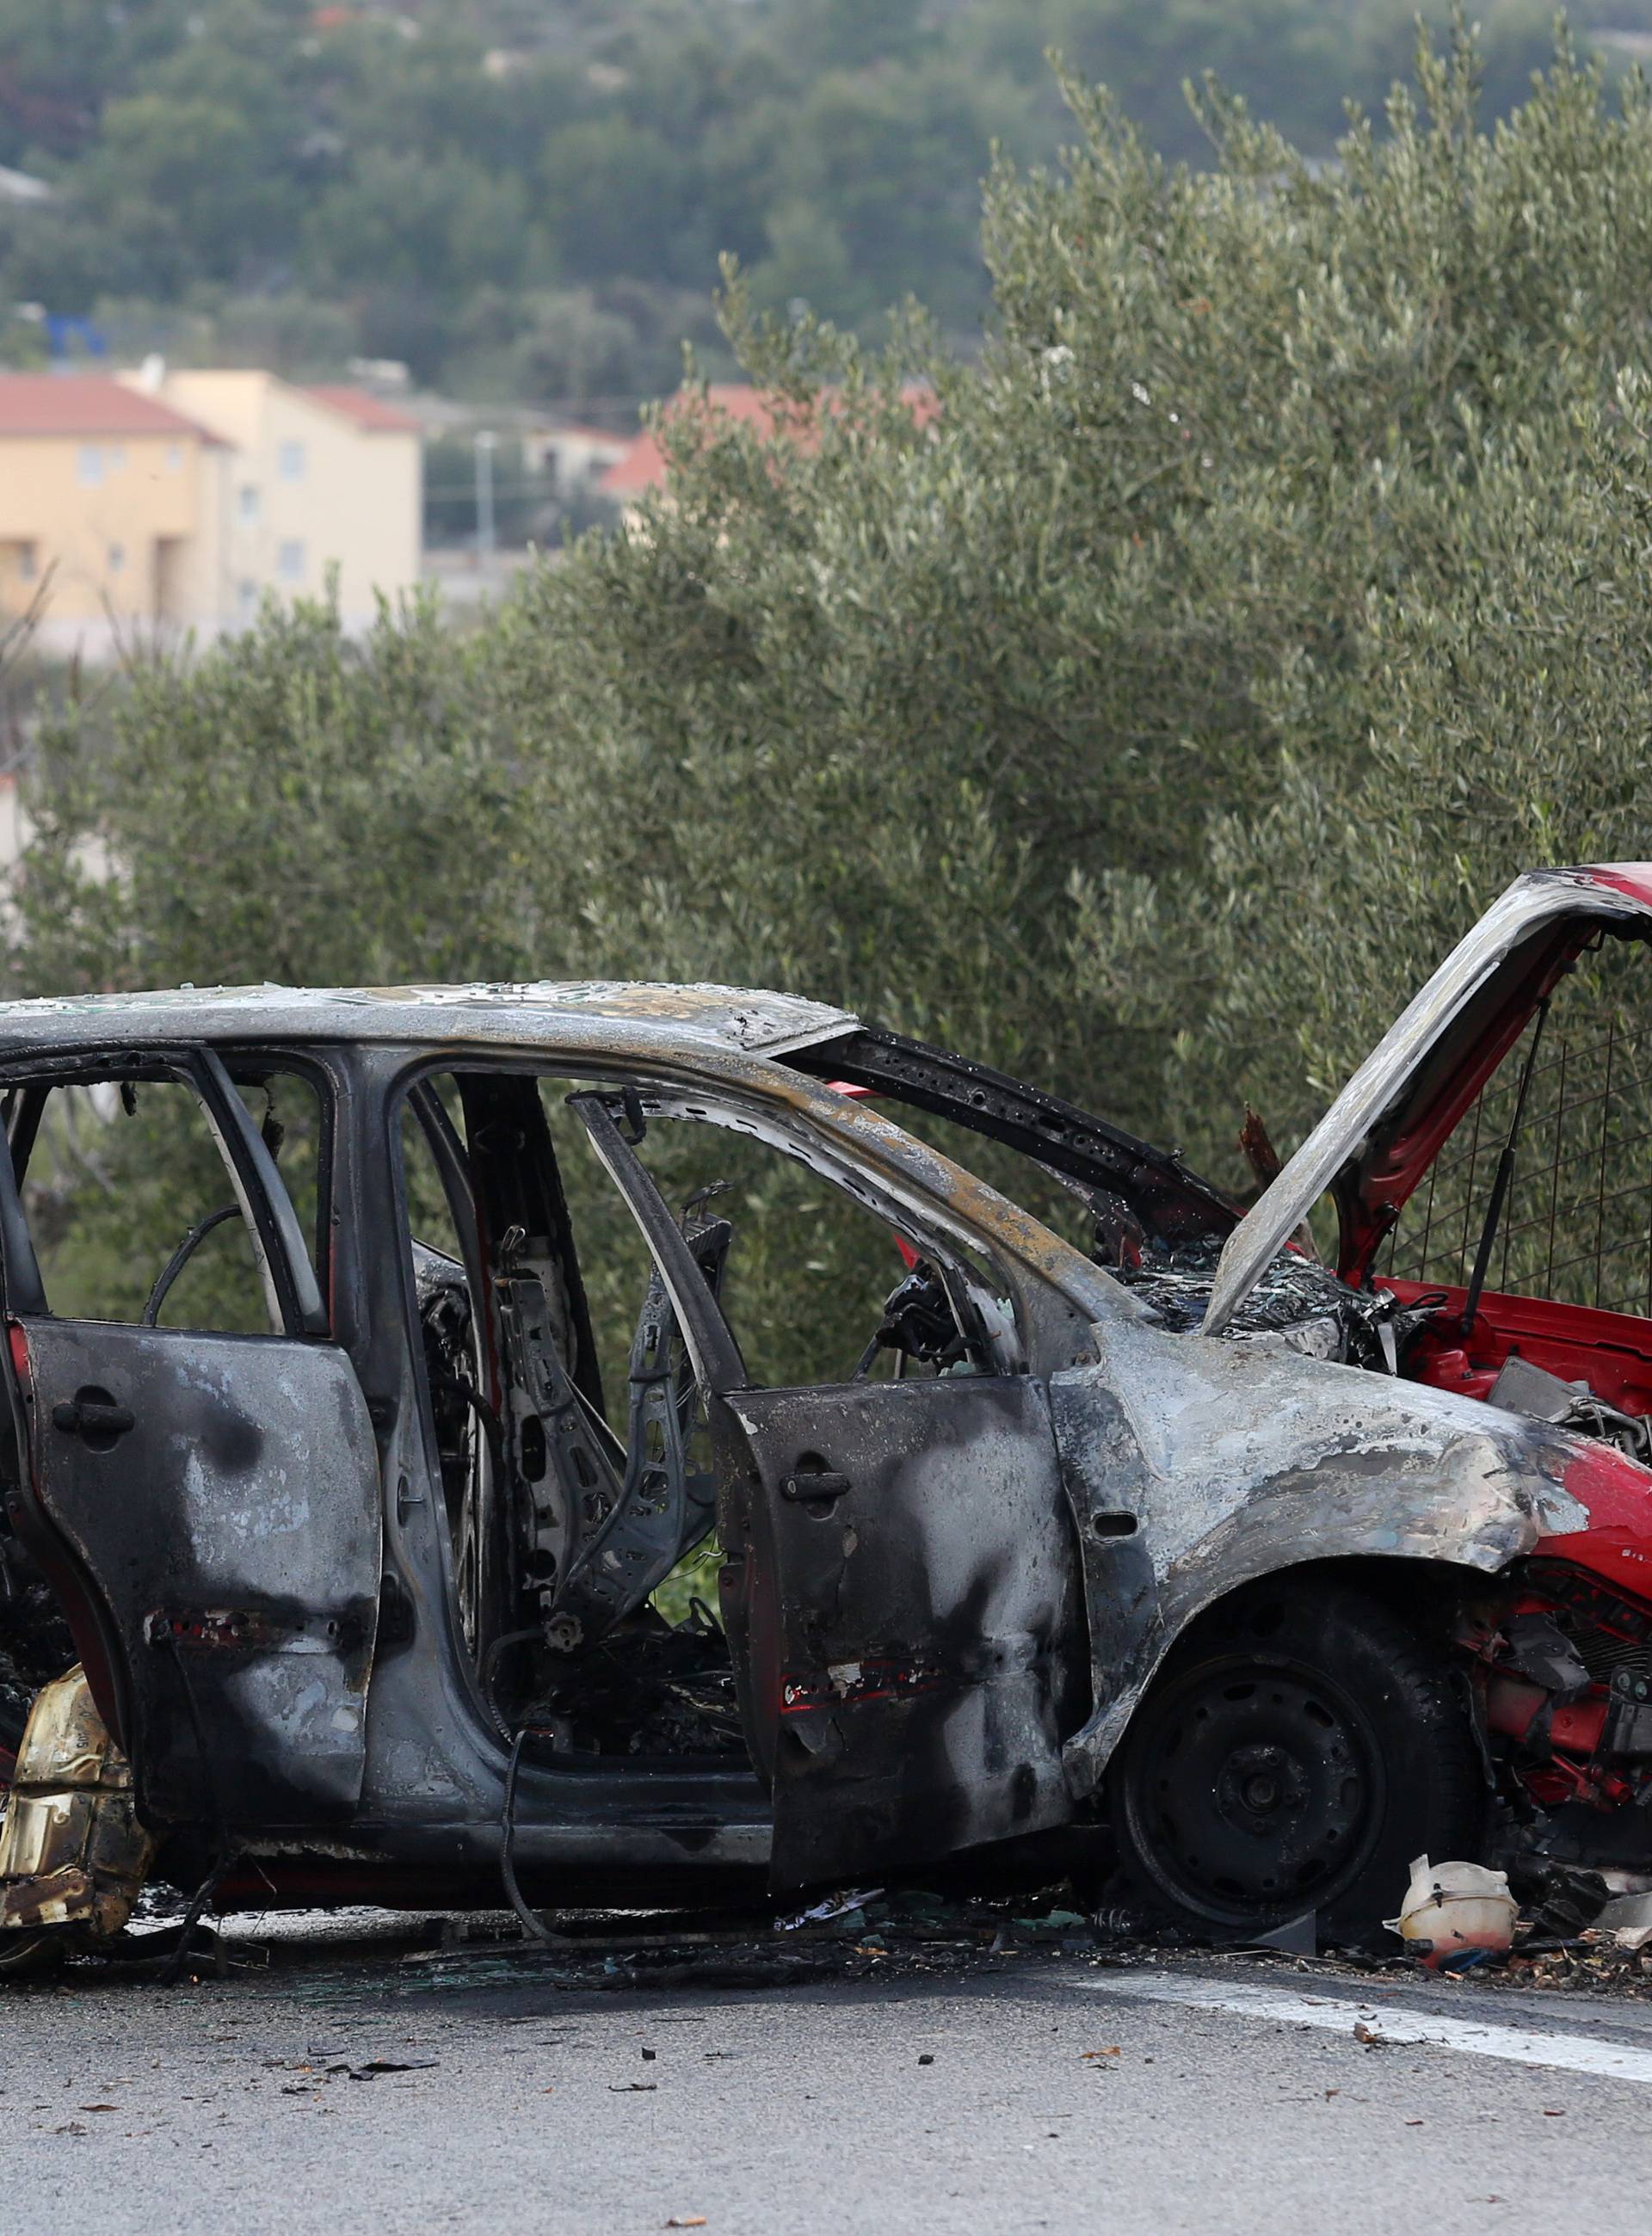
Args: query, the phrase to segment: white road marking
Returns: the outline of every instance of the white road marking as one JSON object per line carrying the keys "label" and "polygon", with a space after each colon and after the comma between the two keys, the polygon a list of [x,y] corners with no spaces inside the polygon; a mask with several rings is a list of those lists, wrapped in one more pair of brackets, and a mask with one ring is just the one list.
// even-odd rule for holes
{"label": "white road marking", "polygon": [[1432,2046],[1536,2067],[1583,2073],[1652,2085],[1652,2049],[1591,2036],[1529,2030],[1412,2011],[1383,2003],[1317,1997],[1262,1986],[1230,1985],[1194,1975],[1142,1970],[1124,1970],[1072,1979],[1070,1984],[1109,1996],[1168,2003],[1253,2019],[1306,2026],[1351,2036],[1360,2023],[1390,2044]]}

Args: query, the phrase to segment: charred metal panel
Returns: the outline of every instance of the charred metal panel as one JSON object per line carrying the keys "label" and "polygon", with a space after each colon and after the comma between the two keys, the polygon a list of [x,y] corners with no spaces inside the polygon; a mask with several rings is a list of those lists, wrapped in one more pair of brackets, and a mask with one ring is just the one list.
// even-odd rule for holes
{"label": "charred metal panel", "polygon": [[1063,1489],[1043,1385],[1029,1378],[941,1378],[786,1391],[739,1391],[725,1401],[745,1450],[730,1452],[721,1535],[742,1557],[730,1562],[731,1635],[748,1639],[751,1706],[772,1777],[776,1815],[772,1880],[785,1888],[920,1861],[1063,1822],[1072,1807],[1061,1768],[1061,1739],[1080,1714],[1083,1630],[1072,1519]]}
{"label": "charred metal panel", "polygon": [[335,1348],[298,1341],[38,1319],[21,1322],[28,1349],[34,1513],[18,1518],[55,1535],[108,1609],[118,1652],[125,1739],[145,1819],[242,1825],[301,1823],[348,1816],[362,1786],[365,1693],[373,1650],[381,1568],[379,1479],[373,1429],[350,1361]]}
{"label": "charred metal panel", "polygon": [[[508,1233],[521,1230],[511,1256],[537,1271],[543,1292],[543,1309],[570,1379],[599,1417],[604,1410],[600,1371],[560,1168],[536,1084],[530,1076],[461,1072],[457,1076],[465,1121],[464,1156],[474,1195],[472,1211],[485,1253],[497,1269]],[[432,1095],[428,1100],[439,1121],[442,1107]]]}
{"label": "charred metal panel", "polygon": [[[623,1478],[615,1480],[612,1506],[595,1528],[588,1530],[556,1598],[557,1618],[576,1624],[583,1638],[594,1637],[638,1606],[661,1583],[679,1560],[708,1535],[714,1518],[715,1488],[713,1475],[690,1466],[690,1443],[699,1400],[692,1370],[664,1282],[656,1270],[651,1274],[629,1353],[627,1454]],[[720,1220],[688,1237],[715,1291],[734,1229]]]}
{"label": "charred metal panel", "polygon": [[1159,1149],[1070,1103],[977,1062],[897,1035],[865,1028],[820,1045],[812,1045],[783,1059],[814,1076],[846,1082],[963,1125],[1122,1201],[1160,1240],[1168,1244],[1195,1236],[1229,1234],[1238,1222],[1238,1207],[1188,1167],[1177,1152]]}
{"label": "charred metal panel", "polygon": [[703,983],[585,981],[316,989],[267,984],[39,997],[0,1004],[0,1049],[148,1042],[159,1031],[194,1039],[264,1038],[463,1043],[474,1038],[524,1044],[588,1026],[618,1045],[635,1037],[658,1044],[673,1037],[773,1056],[848,1030],[857,1022],[852,1014],[798,996]]}
{"label": "charred metal panel", "polygon": [[1379,1555],[1427,1559],[1493,1572],[1547,1537],[1587,1528],[1589,1516],[1561,1482],[1575,1446],[1551,1427],[1494,1413],[1477,1401],[1325,1362],[1119,1322],[1095,1329],[1099,1363],[1051,1378],[1050,1398],[1056,1435],[1081,1524],[1091,1627],[1096,1713],[1065,1749],[1076,1790],[1093,1787],[1164,1652],[1201,1608],[1251,1580],[1310,1561]]}

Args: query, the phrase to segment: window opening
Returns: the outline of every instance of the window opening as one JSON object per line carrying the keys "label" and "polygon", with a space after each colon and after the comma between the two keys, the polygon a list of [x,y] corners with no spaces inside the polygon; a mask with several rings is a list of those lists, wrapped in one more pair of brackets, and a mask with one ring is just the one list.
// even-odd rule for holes
{"label": "window opening", "polygon": [[[175,1075],[43,1082],[33,1092],[39,1111],[28,1142],[20,1194],[54,1317],[227,1332],[280,1332],[267,1297],[258,1251],[240,1205],[229,1166],[192,1086]],[[324,1294],[326,1272],[322,1194],[324,1139],[321,1101],[310,1080],[293,1071],[272,1071],[238,1082],[237,1090],[259,1122],[312,1246]],[[6,1094],[7,1120],[16,1125],[31,1090],[14,1083]]]}

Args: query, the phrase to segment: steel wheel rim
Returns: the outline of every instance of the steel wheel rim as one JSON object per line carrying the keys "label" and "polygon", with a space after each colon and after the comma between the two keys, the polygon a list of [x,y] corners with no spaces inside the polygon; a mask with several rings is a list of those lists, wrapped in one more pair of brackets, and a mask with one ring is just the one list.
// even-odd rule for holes
{"label": "steel wheel rim", "polygon": [[1214,1922],[1236,1924],[1292,1917],[1333,1902],[1357,1878],[1375,1846],[1383,1816],[1385,1786],[1380,1754],[1369,1720],[1345,1690],[1318,1671],[1284,1657],[1241,1654],[1201,1664],[1150,1703],[1132,1746],[1125,1795],[1135,1843],[1158,1882],[1183,1908]]}

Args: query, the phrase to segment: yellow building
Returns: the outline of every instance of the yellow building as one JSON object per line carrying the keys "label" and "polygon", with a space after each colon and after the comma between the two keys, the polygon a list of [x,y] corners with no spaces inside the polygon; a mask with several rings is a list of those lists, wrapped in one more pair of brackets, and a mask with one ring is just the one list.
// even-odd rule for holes
{"label": "yellow building", "polygon": [[262,372],[168,372],[158,364],[123,376],[0,374],[0,629],[36,603],[39,641],[48,648],[106,658],[123,642],[192,633],[203,641],[249,623],[265,596],[320,595],[335,575],[342,619],[354,631],[372,620],[378,592],[395,597],[417,585],[421,571],[422,450],[417,424],[365,392],[346,387],[297,388]]}
{"label": "yellow building", "polygon": [[251,620],[266,592],[282,597],[322,593],[331,570],[337,570],[339,607],[346,627],[356,630],[372,621],[379,592],[393,597],[418,585],[422,562],[422,448],[417,423],[363,391],[344,386],[298,387],[262,371],[167,371],[157,366],[126,378],[138,389],[207,429],[227,447],[227,464],[219,498],[223,510],[213,538],[220,572],[214,602],[227,627]]}
{"label": "yellow building", "polygon": [[118,643],[194,621],[203,579],[202,518],[213,518],[227,454],[220,438],[161,399],[135,392],[113,377],[0,374],[0,629],[39,602],[43,642],[101,656]]}

